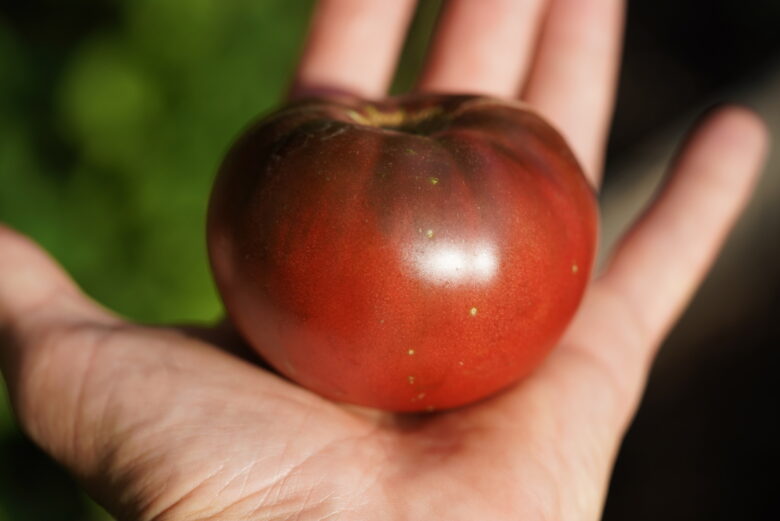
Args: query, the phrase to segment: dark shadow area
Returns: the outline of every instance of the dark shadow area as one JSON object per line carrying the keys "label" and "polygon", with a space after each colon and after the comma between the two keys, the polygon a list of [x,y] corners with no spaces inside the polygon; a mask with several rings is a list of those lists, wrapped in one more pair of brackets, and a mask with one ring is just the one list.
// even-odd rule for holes
{"label": "dark shadow area", "polygon": [[88,518],[89,509],[80,490],[71,477],[29,441],[20,435],[0,438],[0,515],[5,514],[7,519],[23,521],[29,520],[42,521],[48,520],[73,521],[82,521]]}
{"label": "dark shadow area", "polygon": [[773,309],[757,310],[753,320],[727,330],[715,329],[707,344],[697,348],[695,360],[664,371],[654,370],[641,408],[623,444],[613,476],[604,519],[608,521],[693,520],[774,520],[777,515],[776,485],[772,460],[777,457],[777,440],[780,434],[777,424],[777,410],[780,331],[777,320],[778,301]]}
{"label": "dark shadow area", "polygon": [[706,2],[667,0],[659,0],[651,2],[629,2],[625,39],[624,58],[620,77],[619,92],[609,149],[609,158],[617,158],[628,148],[662,130],[672,120],[698,106],[725,100],[723,96],[731,89],[748,85],[767,72],[767,68],[777,64],[780,53],[780,3],[773,0],[753,0],[746,2],[715,0]]}

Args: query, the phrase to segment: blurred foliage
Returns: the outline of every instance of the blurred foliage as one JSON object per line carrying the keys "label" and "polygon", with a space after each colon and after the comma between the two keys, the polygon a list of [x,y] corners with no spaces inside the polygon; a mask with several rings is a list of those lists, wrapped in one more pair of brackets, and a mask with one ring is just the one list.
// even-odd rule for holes
{"label": "blurred foliage", "polygon": [[[212,320],[219,314],[219,304],[213,289],[204,252],[204,216],[209,187],[221,156],[233,137],[252,117],[269,109],[282,96],[306,26],[311,1],[142,0],[114,2],[93,0],[94,23],[75,32],[59,28],[56,37],[34,30],[63,9],[48,1],[14,10],[0,27],[0,60],[3,64],[0,80],[0,187],[0,218],[35,237],[55,255],[91,295],[121,313],[141,321]],[[45,20],[24,24],[32,15]]]}
{"label": "blurred foliage", "polygon": [[[92,297],[131,319],[154,323],[176,321],[212,321],[222,311],[211,281],[205,250],[205,213],[210,185],[223,153],[243,126],[281,101],[302,44],[313,0],[76,0],[27,0],[0,3],[0,219],[35,238],[49,250]],[[108,517],[86,499],[66,474],[29,443],[14,427],[7,401],[0,392],[0,521],[96,520]],[[394,92],[412,87],[440,1],[422,2],[393,88]]]}

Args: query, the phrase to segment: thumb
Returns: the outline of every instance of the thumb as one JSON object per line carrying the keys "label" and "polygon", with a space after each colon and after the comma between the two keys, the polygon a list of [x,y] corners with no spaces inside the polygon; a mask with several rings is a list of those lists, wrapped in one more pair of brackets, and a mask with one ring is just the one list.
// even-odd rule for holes
{"label": "thumb", "polygon": [[41,340],[47,338],[55,340],[59,333],[78,324],[117,322],[106,311],[84,295],[56,262],[44,251],[30,239],[0,223],[0,370],[6,381],[11,400],[23,426],[27,428],[28,404],[37,393],[33,390],[41,385],[41,379],[35,376],[42,365],[57,366],[62,362],[52,354],[52,350],[56,342]]}
{"label": "thumb", "polygon": [[106,312],[82,293],[71,279],[51,257],[30,239],[0,223],[0,328],[6,335],[12,332],[17,333],[48,321],[59,321],[77,318],[96,318],[101,315],[107,316]]}
{"label": "thumb", "polygon": [[27,316],[57,296],[77,294],[76,287],[50,256],[29,239],[0,223],[0,325],[5,329],[13,323],[23,322]]}

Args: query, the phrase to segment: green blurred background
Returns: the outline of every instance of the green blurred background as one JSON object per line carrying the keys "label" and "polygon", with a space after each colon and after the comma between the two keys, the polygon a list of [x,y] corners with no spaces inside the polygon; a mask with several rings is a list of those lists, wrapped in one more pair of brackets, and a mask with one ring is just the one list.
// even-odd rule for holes
{"label": "green blurred background", "polygon": [[[0,0],[0,218],[41,242],[94,298],[132,319],[149,322],[212,321],[221,314],[205,256],[204,221],[208,192],[221,156],[242,127],[282,99],[302,44],[314,0]],[[738,6],[726,0],[709,1],[705,17],[698,1],[661,0],[630,4],[626,55],[608,159],[607,191],[641,171],[643,167],[623,167],[656,136],[676,135],[675,124],[723,95],[765,84],[767,71],[778,69],[780,5],[776,0],[758,0]],[[721,369],[713,369],[715,382],[684,390],[699,356],[687,360],[673,359],[655,371],[648,397],[622,451],[606,512],[606,519],[712,519],[732,519],[750,504],[757,488],[730,479],[732,473],[750,473],[752,466],[712,467],[713,455],[735,450],[728,437],[704,446],[698,430],[723,432],[723,416],[732,402],[722,400]],[[108,519],[65,474],[19,434],[0,389],[0,521],[87,521]],[[742,305],[765,322],[727,322],[728,334],[712,330],[709,338],[685,333],[709,328],[689,317],[669,342],[713,349],[712,338],[717,337],[721,354],[748,338],[741,328],[753,335],[742,351],[761,360],[758,367],[747,365],[740,389],[752,400],[745,386],[759,382],[770,366],[755,349],[776,339],[776,326],[762,334],[762,324],[776,323],[777,298],[772,296],[780,277],[761,279]],[[441,1],[421,0],[393,91],[408,89],[420,65]],[[702,482],[696,460],[691,482],[675,481],[685,457],[699,450],[717,479]],[[778,253],[764,237],[761,250],[751,238],[750,272],[761,273],[762,266],[777,266]],[[676,406],[679,417],[697,419],[692,430],[674,430],[660,419]],[[756,447],[755,439],[740,433],[739,462],[756,455],[745,448]],[[690,403],[667,397],[671,384],[681,386]],[[765,426],[753,416],[739,419],[767,437]],[[678,434],[654,452],[659,437]],[[715,403],[711,418],[701,411],[704,403]],[[742,395],[732,393],[734,407],[742,407]],[[711,508],[702,506],[716,497],[721,501]],[[716,300],[734,299],[715,290]],[[726,357],[722,363],[733,368],[735,359]]]}
{"label": "green blurred background", "polygon": [[122,313],[143,321],[213,319],[219,311],[204,255],[204,202],[222,152],[249,118],[268,109],[279,100],[295,62],[311,2],[190,0],[79,1],[45,3],[18,15],[14,28],[0,18],[0,175],[0,217],[39,239],[95,298]]}

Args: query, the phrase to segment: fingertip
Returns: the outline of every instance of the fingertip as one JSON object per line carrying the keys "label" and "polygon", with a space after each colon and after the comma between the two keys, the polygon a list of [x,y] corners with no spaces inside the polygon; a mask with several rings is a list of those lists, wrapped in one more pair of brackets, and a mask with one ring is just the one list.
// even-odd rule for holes
{"label": "fingertip", "polygon": [[23,237],[21,234],[2,221],[0,221],[0,241],[7,239],[5,238]]}
{"label": "fingertip", "polygon": [[743,153],[752,157],[762,160],[766,157],[770,143],[770,131],[764,119],[752,108],[745,105],[736,104],[717,105],[708,111],[703,118],[702,125],[708,139],[714,146]]}
{"label": "fingertip", "polygon": [[17,230],[6,223],[0,222],[0,277],[6,274],[2,269],[4,263],[8,263],[18,260],[19,256],[29,257],[44,258],[50,260],[49,254],[44,251],[38,243],[25,234]]}
{"label": "fingertip", "polygon": [[[68,275],[50,255],[32,239],[5,224],[0,223],[0,326],[5,328],[17,325],[23,322],[35,311],[45,304],[52,308],[61,308],[64,304],[59,297],[66,296],[75,297],[70,300],[79,304],[80,309],[91,309],[96,306],[81,306],[88,301]],[[73,310],[68,307],[60,310],[65,317]]]}
{"label": "fingertip", "polygon": [[704,186],[720,186],[723,192],[729,192],[731,196],[742,194],[743,205],[759,178],[768,154],[770,143],[769,129],[761,116],[750,107],[736,104],[715,105],[703,114],[678,153],[672,169],[671,184],[694,182]]}

